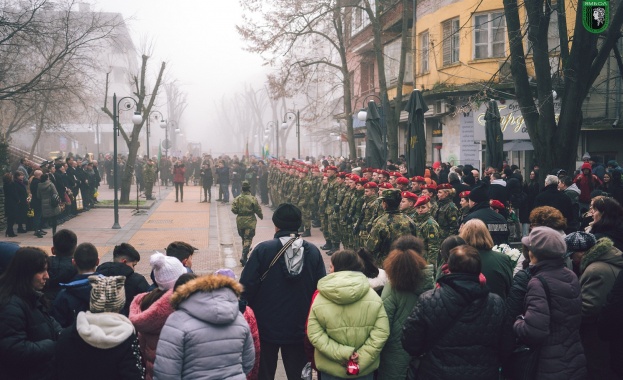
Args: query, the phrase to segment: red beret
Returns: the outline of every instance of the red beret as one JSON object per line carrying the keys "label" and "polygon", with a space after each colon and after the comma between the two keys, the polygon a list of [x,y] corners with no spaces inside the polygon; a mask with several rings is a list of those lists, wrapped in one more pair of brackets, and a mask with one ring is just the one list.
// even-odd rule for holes
{"label": "red beret", "polygon": [[398,177],[396,181],[397,183],[398,184],[407,185],[409,184],[409,180],[407,178],[403,177],[399,177],[399,179]]}
{"label": "red beret", "polygon": [[453,189],[452,185],[451,185],[448,183],[443,183],[445,184],[441,184],[437,186],[437,190],[449,189]]}
{"label": "red beret", "polygon": [[359,181],[360,179],[360,177],[358,175],[354,174],[353,173],[350,177],[351,180],[355,182]]}
{"label": "red beret", "polygon": [[416,176],[411,179],[412,182],[419,182],[423,183],[426,182],[424,177],[420,176]]}
{"label": "red beret", "polygon": [[461,198],[469,198],[470,191],[464,191],[459,194],[460,199]]}
{"label": "red beret", "polygon": [[364,188],[367,189],[377,189],[378,187],[376,183],[377,182],[368,182],[364,184]]}
{"label": "red beret", "polygon": [[494,209],[500,210],[504,210],[505,208],[504,204],[501,202],[497,200],[490,200],[490,207]]}
{"label": "red beret", "polygon": [[405,191],[401,193],[402,198],[406,198],[415,202],[418,200],[418,196],[411,192]]}
{"label": "red beret", "polygon": [[393,185],[392,184],[388,182],[384,182],[379,185],[379,188],[388,189],[393,189]]}
{"label": "red beret", "polygon": [[431,198],[425,195],[420,195],[422,196],[419,196],[414,206],[417,207],[429,203],[430,199]]}

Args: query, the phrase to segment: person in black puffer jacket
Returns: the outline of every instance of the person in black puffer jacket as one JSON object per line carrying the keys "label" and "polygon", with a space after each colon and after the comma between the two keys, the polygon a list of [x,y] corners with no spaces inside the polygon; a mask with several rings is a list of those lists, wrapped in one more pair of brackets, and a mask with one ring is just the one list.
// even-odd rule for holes
{"label": "person in black puffer jacket", "polygon": [[413,358],[423,355],[417,374],[418,378],[427,379],[480,379],[498,380],[500,363],[505,357],[512,343],[512,337],[504,327],[504,301],[497,295],[490,293],[488,288],[478,280],[481,267],[479,252],[471,246],[464,245],[451,249],[448,263],[450,274],[440,277],[436,289],[428,291],[421,295],[418,304],[405,323],[403,329],[402,346]]}
{"label": "person in black puffer jacket", "polygon": [[61,327],[47,312],[47,302],[41,292],[48,278],[47,269],[48,255],[40,249],[31,247],[25,247],[17,250],[14,257],[6,271],[0,278],[0,377],[4,380],[44,380],[53,378],[52,372],[56,343]]}

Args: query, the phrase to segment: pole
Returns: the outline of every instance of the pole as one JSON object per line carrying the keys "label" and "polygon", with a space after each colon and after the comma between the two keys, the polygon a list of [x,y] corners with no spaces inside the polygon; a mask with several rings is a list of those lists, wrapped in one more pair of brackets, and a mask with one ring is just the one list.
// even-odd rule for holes
{"label": "pole", "polygon": [[278,123],[273,123],[273,126],[275,130],[276,148],[276,155],[278,161],[279,159],[279,130]]}
{"label": "pole", "polygon": [[[151,116],[149,115],[147,115],[147,123],[146,128],[147,126],[146,133],[146,143],[147,145],[146,150],[148,159],[151,157],[149,149],[150,149],[149,143],[150,127],[150,122]],[[137,208],[138,210],[138,207]]]}
{"label": "pole", "polygon": [[297,136],[298,152],[298,159],[301,159],[300,140],[300,112],[301,111],[297,110],[296,119],[296,132]]}
{"label": "pole", "polygon": [[170,145],[170,143],[168,139],[168,130],[169,126],[167,123],[165,130],[165,139],[166,143],[165,152],[165,157],[168,162],[168,149]]}
{"label": "pole", "polygon": [[113,156],[114,164],[113,175],[114,197],[114,223],[111,229],[121,229],[119,222],[119,215],[118,190],[118,166],[117,157],[118,153],[117,136],[119,126],[117,97],[115,92],[113,98],[113,128],[114,158]]}

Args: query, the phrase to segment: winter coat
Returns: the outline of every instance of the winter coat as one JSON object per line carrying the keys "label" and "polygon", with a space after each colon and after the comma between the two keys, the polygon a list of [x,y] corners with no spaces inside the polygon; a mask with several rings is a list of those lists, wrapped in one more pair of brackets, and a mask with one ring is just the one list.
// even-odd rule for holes
{"label": "winter coat", "polygon": [[381,350],[389,336],[390,330],[388,319],[381,299],[375,291],[371,288],[365,275],[361,272],[345,271],[338,271],[330,274],[318,281],[318,288],[319,292],[311,307],[307,328],[307,335],[314,348],[314,356],[316,368],[323,373],[342,378],[347,378],[345,364],[355,351],[359,354],[359,375],[354,377],[363,376],[373,372],[379,366]]}
{"label": "winter coat", "polygon": [[0,377],[4,380],[24,380],[28,379],[43,380],[53,378],[53,358],[55,351],[56,341],[61,330],[60,326],[53,318],[49,316],[43,302],[41,293],[37,293],[36,299],[27,301],[17,296],[12,296],[6,304],[0,307]]}
{"label": "winter coat", "polygon": [[463,222],[464,223],[472,219],[479,219],[484,222],[488,229],[494,242],[495,245],[504,244],[508,244],[509,230],[507,221],[503,216],[492,210],[487,202],[483,202],[476,204],[471,208],[469,213],[464,217]]}
{"label": "winter coat", "polygon": [[41,199],[42,207],[42,218],[48,218],[53,217],[61,213],[60,207],[60,203],[53,208],[51,203],[53,198],[58,196],[57,190],[52,182],[48,180],[44,182],[39,183],[37,191],[37,196]]}
{"label": "winter coat", "polygon": [[611,371],[611,363],[613,359],[609,354],[609,344],[599,338],[597,321],[608,295],[612,289],[618,275],[623,267],[623,259],[621,251],[614,247],[611,240],[607,238],[600,238],[593,247],[584,254],[580,264],[581,275],[580,280],[582,300],[582,326],[580,332],[587,362],[589,378],[593,379],[608,379],[616,377]]}
{"label": "winter coat", "polygon": [[506,306],[506,312],[508,320],[511,321],[511,326],[515,322],[516,317],[523,314],[525,297],[527,290],[528,284],[532,276],[529,269],[522,269],[517,272],[513,278],[513,282],[505,302]]}
{"label": "winter coat", "polygon": [[481,273],[485,276],[487,285],[492,293],[499,295],[502,299],[506,298],[510,289],[513,279],[513,270],[514,268],[509,256],[499,252],[491,250],[479,250],[479,254],[481,259]]}
{"label": "winter coat", "polygon": [[478,275],[464,274],[449,274],[438,279],[439,287],[421,295],[418,303],[405,323],[403,330],[402,343],[404,349],[413,357],[424,355],[421,359],[417,377],[424,379],[499,379],[499,369],[505,348],[503,329],[504,301],[498,296],[491,293],[487,287],[480,284]]}
{"label": "winter coat", "polygon": [[501,202],[505,205],[508,205],[509,195],[507,188],[507,184],[503,179],[492,180],[488,189],[488,193],[489,199],[493,200],[497,200]]}
{"label": "winter coat", "polygon": [[77,270],[72,263],[72,256],[65,257],[59,256],[51,256],[49,260],[48,269],[49,278],[44,289],[44,294],[52,303],[61,289],[61,283],[68,283],[72,281],[77,274]]}
{"label": "winter coat", "polygon": [[615,247],[623,252],[623,221],[620,221],[619,225],[612,227],[607,227],[603,226],[598,223],[592,225],[590,232],[594,234],[597,239],[604,237],[609,238],[613,242]]}
{"label": "winter coat", "polygon": [[184,167],[180,165],[176,165],[173,169],[173,182],[176,183],[185,183],[185,179],[184,175],[186,171],[185,167]]}
{"label": "winter coat", "polygon": [[[255,246],[241,275],[240,282],[244,287],[243,297],[255,313],[262,341],[277,344],[301,344],[305,335],[305,328],[312,296],[316,289],[317,283],[326,273],[324,262],[317,247],[301,238],[299,244],[303,251],[297,250],[298,254],[302,254],[302,268],[299,273],[290,269],[286,260],[287,252],[269,269],[270,263],[283,246],[282,238],[287,242],[292,232],[284,231],[278,231],[272,240],[261,242]],[[264,281],[260,281],[260,277],[268,270],[268,274]],[[293,252],[290,248],[288,252]]]}
{"label": "winter coat", "polygon": [[604,341],[609,341],[609,355],[613,360],[610,361],[611,369],[621,378],[623,378],[623,350],[623,329],[619,328],[620,322],[623,317],[623,271],[620,271],[610,292],[606,303],[602,309],[598,324],[599,337]]}
{"label": "winter coat", "polygon": [[26,223],[27,219],[27,213],[29,208],[28,197],[28,191],[25,184],[19,181],[15,181],[15,187],[17,191],[18,199],[18,210],[15,221],[18,223]]}
{"label": "winter coat", "polygon": [[171,303],[176,310],[167,320],[160,334],[154,366],[154,379],[162,380],[171,379],[246,379],[245,374],[250,372],[254,365],[255,353],[250,328],[239,309],[238,298],[242,291],[242,286],[234,280],[225,276],[208,275],[194,280],[178,288],[171,298]]}
{"label": "winter coat", "polygon": [[581,170],[587,169],[590,171],[587,177],[582,172],[575,177],[573,182],[577,185],[581,192],[579,199],[580,203],[584,203],[586,204],[590,203],[591,198],[590,195],[591,192],[597,189],[601,186],[602,182],[596,175],[592,174],[592,168],[590,163],[585,163],[581,166]]}
{"label": "winter coat", "polygon": [[17,220],[19,211],[19,194],[17,188],[18,185],[12,181],[3,185],[4,199],[4,203],[5,215],[9,216],[10,215],[14,221]]}
{"label": "winter coat", "polygon": [[75,324],[61,333],[57,346],[55,365],[55,371],[58,378],[65,380],[80,380],[86,378],[96,380],[143,380],[144,371],[138,346],[138,342],[131,322],[123,315],[111,312],[93,313],[88,311],[79,313]]}
{"label": "winter coat", "polygon": [[129,316],[129,307],[133,299],[137,294],[147,292],[149,289],[149,285],[145,277],[137,273],[129,266],[120,262],[107,262],[102,264],[97,268],[97,272],[105,276],[125,276],[126,278],[124,286],[126,302],[120,313],[126,316]]}
{"label": "winter coat", "polygon": [[519,211],[519,218],[521,223],[529,223],[529,213],[533,210],[534,206],[534,202],[536,198],[540,191],[539,183],[536,180],[534,181],[525,182],[523,186],[523,191],[527,196],[526,200],[522,206]]}
{"label": "winter coat", "polygon": [[536,198],[533,207],[548,206],[558,209],[566,219],[568,225],[571,225],[578,220],[574,215],[574,210],[572,202],[570,198],[562,192],[558,190],[556,184],[552,184],[544,187]]}
{"label": "winter coat", "polygon": [[[536,379],[560,380],[581,379],[586,378],[586,361],[580,337],[581,313],[582,306],[580,285],[575,274],[564,266],[562,259],[542,260],[529,268],[533,278],[529,282],[525,299],[523,319],[516,319],[513,328],[516,336],[528,345],[541,345],[541,350]],[[548,283],[550,297],[549,304],[541,281],[534,276],[538,276]]]}
{"label": "winter coat", "polygon": [[167,319],[174,311],[170,301],[173,291],[172,289],[166,292],[156,301],[145,310],[141,310],[141,303],[144,297],[150,293],[140,293],[135,297],[130,306],[129,318],[136,329],[140,346],[140,350],[145,366],[145,379],[150,380],[153,378],[153,368],[156,355],[156,350],[161,331]]}
{"label": "winter coat", "polygon": [[422,293],[433,288],[434,284],[433,275],[433,266],[429,264],[424,271],[425,277],[417,291],[413,292],[398,291],[393,288],[390,283],[386,284],[381,295],[388,318],[390,326],[390,335],[381,353],[381,358],[378,373],[378,380],[382,380],[405,379],[409,363],[411,358],[407,352],[403,349],[401,341],[402,333],[402,329],[406,320],[416,305],[419,298]]}
{"label": "winter coat", "polygon": [[225,167],[218,167],[216,170],[217,180],[217,184],[224,185],[229,185],[230,179],[230,173],[229,168],[224,166]]}
{"label": "winter coat", "polygon": [[61,290],[55,298],[52,309],[52,315],[59,323],[64,328],[71,326],[75,321],[78,313],[89,310],[90,302],[90,293],[92,287],[87,277],[98,273],[78,275],[73,278],[71,282],[67,283],[61,284]]}
{"label": "winter coat", "polygon": [[38,178],[33,177],[30,182],[29,187],[29,188],[31,195],[30,207],[38,214],[40,214],[42,205],[41,204],[41,200],[37,195],[38,183],[39,185],[40,181]]}

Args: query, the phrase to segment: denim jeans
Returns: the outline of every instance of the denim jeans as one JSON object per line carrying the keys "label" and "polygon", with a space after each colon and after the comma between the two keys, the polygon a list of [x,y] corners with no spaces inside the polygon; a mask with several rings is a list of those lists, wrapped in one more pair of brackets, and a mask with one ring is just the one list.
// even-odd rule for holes
{"label": "denim jeans", "polygon": [[229,202],[229,188],[228,184],[220,184],[220,190],[223,194],[223,201],[225,202]]}

